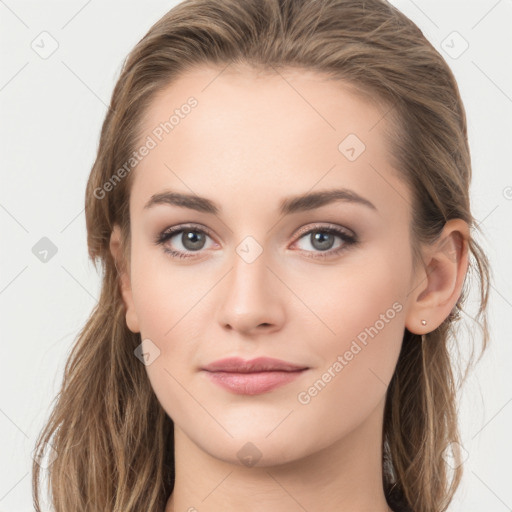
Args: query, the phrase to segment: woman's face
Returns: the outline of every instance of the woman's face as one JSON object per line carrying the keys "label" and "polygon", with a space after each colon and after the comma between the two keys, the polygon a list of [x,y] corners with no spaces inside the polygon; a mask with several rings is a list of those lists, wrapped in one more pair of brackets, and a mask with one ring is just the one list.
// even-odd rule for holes
{"label": "woman's face", "polygon": [[[187,73],[157,96],[144,119],[142,140],[130,196],[131,238],[130,289],[124,291],[129,328],[141,334],[147,372],[156,396],[179,430],[206,453],[227,462],[264,465],[295,460],[345,440],[354,431],[380,433],[385,394],[397,361],[415,284],[410,246],[410,192],[391,167],[383,135],[385,113],[349,92],[342,84],[308,72],[256,77],[254,73],[202,68]],[[293,373],[276,372],[241,376],[204,371],[205,366],[230,356],[250,360],[261,357],[275,358],[307,369]],[[220,386],[223,375],[231,387]]]}

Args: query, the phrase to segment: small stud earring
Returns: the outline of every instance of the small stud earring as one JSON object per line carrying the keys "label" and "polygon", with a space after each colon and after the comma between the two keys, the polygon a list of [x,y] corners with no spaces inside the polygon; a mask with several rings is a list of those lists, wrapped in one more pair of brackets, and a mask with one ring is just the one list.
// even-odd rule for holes
{"label": "small stud earring", "polygon": [[424,327],[425,326],[427,325],[427,321],[423,319],[422,318],[421,323]]}

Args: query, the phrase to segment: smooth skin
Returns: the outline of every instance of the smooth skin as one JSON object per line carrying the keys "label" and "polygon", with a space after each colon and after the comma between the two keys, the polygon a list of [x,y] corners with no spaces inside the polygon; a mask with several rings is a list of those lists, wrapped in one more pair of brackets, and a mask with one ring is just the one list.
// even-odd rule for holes
{"label": "smooth skin", "polygon": [[[130,258],[124,261],[119,226],[112,231],[111,250],[121,272],[121,284],[128,328],[156,346],[161,353],[146,369],[154,392],[175,426],[176,482],[165,512],[191,511],[368,512],[389,512],[382,487],[381,434],[386,391],[396,365],[405,328],[420,334],[434,330],[449,314],[459,298],[468,263],[467,251],[468,225],[461,220],[449,220],[437,245],[422,248],[424,264],[414,270],[410,245],[411,193],[392,168],[384,139],[385,111],[364,100],[345,85],[311,72],[291,70],[273,75],[258,75],[250,69],[221,69],[203,67],[190,70],[155,97],[144,119],[142,141],[193,95],[199,103],[136,166],[130,197]],[[200,367],[230,355],[249,359],[267,355],[310,368],[295,380],[269,392],[253,396],[233,394],[210,381]],[[285,198],[337,188],[350,189],[375,206],[339,200],[317,208],[281,215],[278,208]],[[208,198],[220,208],[217,215],[162,202],[145,207],[153,196],[171,191]],[[333,364],[352,347],[355,339],[373,325],[378,332],[332,377]],[[191,244],[179,232],[161,244],[155,241],[166,228],[191,223],[208,230],[201,247],[201,234],[193,230]],[[338,147],[349,134],[355,134],[367,148],[352,162]],[[321,230],[330,225],[357,237],[356,244]],[[331,379],[315,395],[307,392],[331,367]],[[181,260],[165,251],[182,251],[192,256]],[[239,247],[257,258],[248,263]],[[300,392],[310,397],[308,404],[299,402]],[[254,465],[243,462],[252,454]]]}

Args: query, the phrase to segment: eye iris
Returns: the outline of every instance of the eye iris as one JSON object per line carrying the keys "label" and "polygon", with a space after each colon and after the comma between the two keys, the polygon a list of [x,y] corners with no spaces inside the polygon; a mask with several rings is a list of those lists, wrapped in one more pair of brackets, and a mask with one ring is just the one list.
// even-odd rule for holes
{"label": "eye iris", "polygon": [[334,242],[334,235],[330,233],[321,232],[317,232],[311,235],[312,246],[319,250],[327,250],[331,248]]}
{"label": "eye iris", "polygon": [[188,250],[195,250],[203,248],[205,241],[205,237],[204,233],[199,233],[195,231],[189,230],[184,230],[182,234],[182,242],[184,247]]}

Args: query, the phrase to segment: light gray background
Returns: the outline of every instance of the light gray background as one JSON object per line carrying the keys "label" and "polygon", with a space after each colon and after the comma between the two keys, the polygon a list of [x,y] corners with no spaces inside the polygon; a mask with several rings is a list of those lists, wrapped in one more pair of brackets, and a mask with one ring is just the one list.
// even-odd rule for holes
{"label": "light gray background", "polygon": [[[1,167],[0,208],[1,244],[0,302],[1,320],[0,407],[0,511],[24,512],[33,510],[31,495],[31,451],[60,385],[63,368],[77,332],[83,325],[98,295],[100,280],[88,258],[83,207],[85,184],[95,156],[101,124],[124,57],[157,19],[178,2],[157,0],[151,2],[82,0],[55,2],[0,0],[1,65],[0,69]],[[510,438],[512,419],[512,390],[510,372],[512,349],[508,321],[512,314],[512,288],[510,222],[512,215],[512,180],[510,147],[512,140],[512,0],[415,0],[392,0],[393,4],[411,18],[444,56],[455,73],[467,111],[474,172],[472,195],[474,212],[488,238],[481,240],[491,259],[495,276],[491,300],[492,343],[488,352],[466,384],[461,407],[462,444],[467,453],[465,477],[450,512],[502,512],[512,509],[512,445]],[[31,251],[42,237],[50,238],[58,252],[44,263]],[[39,52],[51,50],[52,38],[59,44],[57,50],[45,60],[31,46],[39,46]],[[455,58],[465,44],[455,31],[470,45],[466,52]]]}

